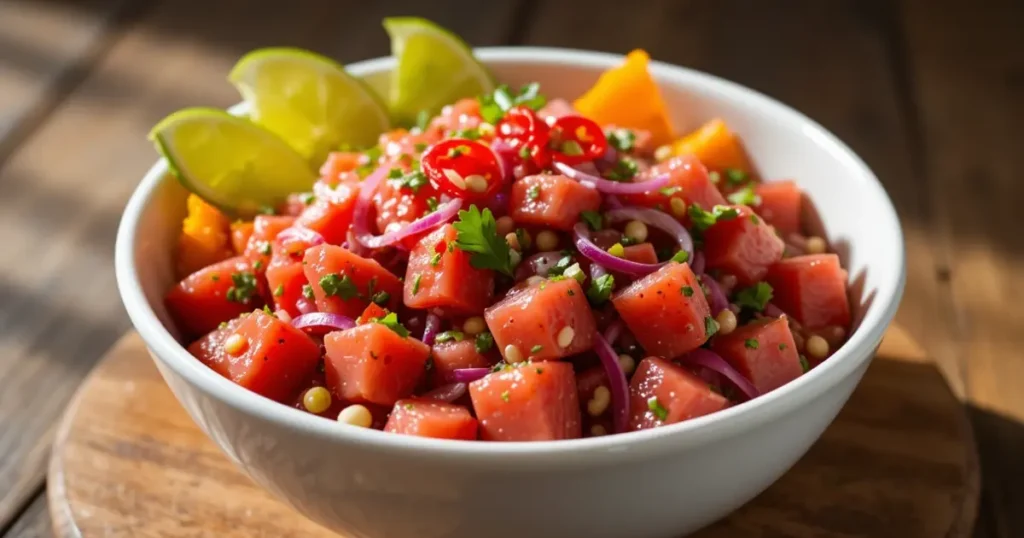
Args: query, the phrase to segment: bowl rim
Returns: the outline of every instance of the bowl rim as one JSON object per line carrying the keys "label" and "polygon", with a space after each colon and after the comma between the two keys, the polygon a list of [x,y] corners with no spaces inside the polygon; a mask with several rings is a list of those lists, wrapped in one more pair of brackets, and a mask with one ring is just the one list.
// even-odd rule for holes
{"label": "bowl rim", "polygon": [[[151,167],[129,199],[118,229],[115,248],[115,269],[119,291],[131,321],[144,340],[152,356],[203,393],[236,410],[288,429],[333,443],[361,445],[382,454],[412,456],[422,460],[453,460],[472,466],[511,465],[528,467],[591,465],[630,458],[653,457],[727,437],[771,421],[815,400],[869,360],[896,312],[905,284],[905,257],[903,233],[893,205],[874,173],[848,146],[816,122],[787,105],[742,85],[693,69],[652,61],[649,69],[656,79],[677,81],[683,85],[697,86],[731,100],[745,101],[782,122],[795,124],[845,168],[863,177],[875,219],[894,231],[886,242],[874,245],[873,256],[894,260],[889,271],[879,275],[877,292],[858,329],[829,360],[797,379],[765,395],[712,414],[660,428],[599,437],[556,441],[491,443],[434,439],[400,435],[364,428],[346,427],[259,396],[232,383],[196,361],[162,324],[145,297],[134,263],[138,241],[137,228],[144,210],[151,205],[168,170],[163,158]],[[487,47],[474,50],[484,64],[519,63],[553,66],[569,64],[606,69],[621,62],[623,55],[552,47]],[[388,56],[351,64],[346,68],[358,77],[392,69],[395,61]]]}

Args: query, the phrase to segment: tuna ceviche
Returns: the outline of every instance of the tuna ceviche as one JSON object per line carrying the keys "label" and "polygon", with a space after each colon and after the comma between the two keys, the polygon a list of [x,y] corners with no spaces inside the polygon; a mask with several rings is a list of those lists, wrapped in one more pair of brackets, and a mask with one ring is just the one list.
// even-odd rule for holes
{"label": "tuna ceviche", "polygon": [[[180,281],[166,293],[165,304],[191,354],[221,376],[256,394],[341,423],[385,432],[458,440],[531,441],[582,438],[664,426],[709,414],[782,387],[829,357],[845,340],[850,327],[846,272],[823,238],[809,235],[801,223],[806,203],[795,181],[759,177],[736,135],[717,118],[679,137],[647,68],[648,56],[639,50],[573,101],[546,97],[537,83],[515,89],[480,80],[481,96],[458,95],[436,112],[429,107],[405,120],[405,128],[379,129],[363,147],[333,143],[318,155],[314,144],[295,145],[295,154],[320,168],[304,190],[277,194],[272,206],[230,204],[247,183],[235,184],[233,193],[213,195],[182,176],[202,173],[171,163],[191,191],[175,256]],[[390,108],[387,121],[403,125],[400,114]],[[259,114],[236,120],[260,124]],[[248,169],[246,178],[260,177],[261,169]]]}

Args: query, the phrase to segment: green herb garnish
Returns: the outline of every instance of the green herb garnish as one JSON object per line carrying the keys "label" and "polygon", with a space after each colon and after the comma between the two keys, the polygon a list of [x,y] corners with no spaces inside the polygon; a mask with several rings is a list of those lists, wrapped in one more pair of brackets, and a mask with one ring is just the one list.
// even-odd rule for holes
{"label": "green herb garnish", "polygon": [[460,342],[464,340],[465,336],[463,332],[454,329],[439,333],[435,338],[435,343],[444,343],[453,341],[456,342]]}
{"label": "green herb garnish", "polygon": [[236,272],[231,275],[232,285],[227,291],[225,296],[228,301],[239,303],[246,303],[257,293],[257,281],[255,275],[250,272]]}
{"label": "green herb garnish", "polygon": [[580,218],[591,230],[596,231],[603,229],[603,217],[599,212],[586,210],[580,213]]}
{"label": "green herb garnish", "polygon": [[750,185],[734,192],[727,197],[730,202],[734,204],[751,205],[761,205],[761,197],[755,193],[754,189]]}
{"label": "green herb garnish", "polygon": [[478,334],[475,340],[475,348],[478,353],[482,354],[487,352],[493,348],[495,344],[493,336],[490,332],[484,332],[479,334]]}
{"label": "green herb garnish", "polygon": [[629,152],[633,150],[635,146],[635,135],[632,130],[621,128],[617,128],[608,133],[607,138],[609,144],[618,151],[625,152]]}
{"label": "green herb garnish", "polygon": [[471,205],[469,209],[459,211],[459,220],[453,225],[457,232],[455,246],[466,252],[472,253],[470,263],[474,268],[495,270],[512,277],[513,269],[509,246],[503,237],[498,236],[496,229],[496,222],[490,210],[485,208],[482,213],[476,205]]}
{"label": "green herb garnish", "polygon": [[751,309],[758,312],[763,311],[766,305],[773,297],[773,290],[771,285],[762,281],[754,285],[740,290],[736,295],[736,304],[742,307]]}
{"label": "green herb garnish", "polygon": [[375,318],[371,321],[385,326],[400,336],[404,338],[409,336],[409,332],[398,320],[397,314],[392,312],[381,318]]}
{"label": "green herb garnish", "polygon": [[327,297],[337,296],[344,300],[351,299],[359,295],[356,285],[348,275],[341,275],[334,273],[320,278],[319,285]]}
{"label": "green herb garnish", "polygon": [[591,280],[590,285],[586,293],[588,300],[595,305],[601,304],[608,300],[614,289],[615,285],[614,275],[606,274]]}
{"label": "green herb garnish", "polygon": [[656,396],[652,396],[647,400],[648,408],[659,420],[663,421],[667,419],[668,413],[667,409],[662,406]]}

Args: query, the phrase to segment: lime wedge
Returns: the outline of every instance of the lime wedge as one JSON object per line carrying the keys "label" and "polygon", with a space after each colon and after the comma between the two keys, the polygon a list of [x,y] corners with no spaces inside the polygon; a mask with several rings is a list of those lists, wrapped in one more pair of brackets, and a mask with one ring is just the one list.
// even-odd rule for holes
{"label": "lime wedge", "polygon": [[381,99],[360,80],[348,74],[340,64],[312,52],[293,48],[266,48],[247,53],[232,69],[229,79],[249,104],[252,120],[279,135],[315,166],[319,166],[330,152],[346,145],[360,148],[375,145],[380,134],[390,128],[389,112]]}
{"label": "lime wedge", "polygon": [[407,124],[414,123],[421,110],[435,115],[445,105],[466,97],[472,97],[491,92],[494,87],[493,78],[486,68],[476,60],[470,48],[461,38],[425,19],[414,17],[384,18],[383,24],[391,39],[392,55],[397,59],[397,66],[392,76],[389,99],[393,117],[398,121]]}
{"label": "lime wedge", "polygon": [[171,171],[188,189],[210,203],[233,215],[241,217],[252,216],[267,207],[274,207],[291,193],[309,190],[316,177],[306,160],[278,136],[244,118],[233,116],[222,110],[207,108],[189,108],[173,113],[155,126],[149,136],[168,163]]}

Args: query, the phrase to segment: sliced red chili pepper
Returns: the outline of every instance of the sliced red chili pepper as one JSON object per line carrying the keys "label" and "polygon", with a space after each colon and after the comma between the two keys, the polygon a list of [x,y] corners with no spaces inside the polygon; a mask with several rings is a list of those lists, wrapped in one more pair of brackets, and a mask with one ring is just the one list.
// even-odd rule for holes
{"label": "sliced red chili pepper", "polygon": [[523,166],[527,173],[535,173],[549,166],[551,161],[547,148],[550,128],[533,110],[528,107],[520,105],[510,108],[503,119],[496,125],[497,137],[516,150],[518,158],[517,163]]}
{"label": "sliced red chili pepper", "polygon": [[550,140],[548,145],[551,150],[553,160],[571,165],[594,160],[604,155],[608,146],[607,140],[600,126],[593,121],[581,116],[563,116],[555,121],[550,130]]}
{"label": "sliced red chili pepper", "polygon": [[421,167],[423,172],[438,189],[452,196],[468,199],[486,199],[501,188],[503,180],[501,167],[494,152],[488,147],[478,142],[466,139],[453,138],[439,142],[426,150],[421,159]]}

